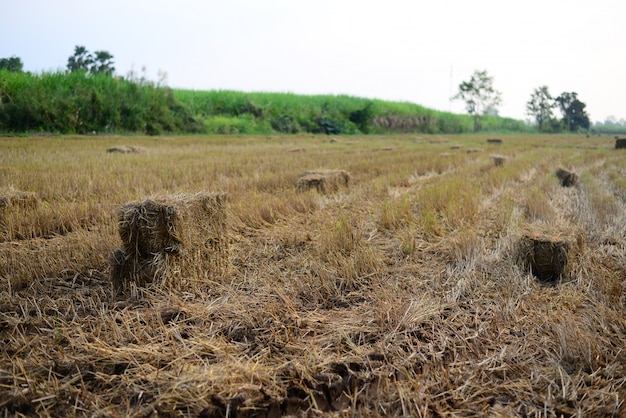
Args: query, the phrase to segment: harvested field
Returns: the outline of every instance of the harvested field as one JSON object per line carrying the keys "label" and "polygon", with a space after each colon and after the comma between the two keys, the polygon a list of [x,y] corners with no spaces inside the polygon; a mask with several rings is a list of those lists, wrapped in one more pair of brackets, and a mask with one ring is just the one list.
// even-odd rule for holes
{"label": "harvested field", "polygon": [[[2,138],[0,182],[37,195],[37,206],[13,204],[0,214],[0,415],[4,416],[187,416],[421,416],[626,416],[626,161],[614,148],[614,139],[565,136],[503,136],[497,151],[512,158],[496,170],[488,152],[450,152],[450,141],[466,150],[484,147],[485,137],[468,135],[454,137],[368,136],[330,142],[327,136],[133,137],[132,142],[151,151],[118,159],[102,151],[120,139],[104,137]],[[301,193],[296,186],[303,176],[330,176],[329,171],[301,172],[308,167],[341,167],[324,193]],[[562,187],[555,179],[555,167],[565,167],[578,174],[577,187]]]}

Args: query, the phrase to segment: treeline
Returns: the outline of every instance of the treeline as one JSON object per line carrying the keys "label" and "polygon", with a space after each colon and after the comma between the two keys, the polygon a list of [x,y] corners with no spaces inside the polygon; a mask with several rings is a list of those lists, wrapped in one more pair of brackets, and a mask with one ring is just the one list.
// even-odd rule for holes
{"label": "treeline", "polygon": [[[85,134],[90,133],[142,133],[153,135],[168,133],[248,134],[293,133],[355,134],[360,133],[462,133],[474,131],[473,116],[434,111],[415,104],[382,101],[345,96],[322,95],[308,96],[285,93],[249,93],[230,91],[203,91],[173,90],[142,79],[117,77],[104,74],[81,71],[34,74],[0,69],[0,132],[9,133],[41,132]],[[528,131],[533,129],[521,121],[493,116],[484,116],[479,124],[482,131]]]}

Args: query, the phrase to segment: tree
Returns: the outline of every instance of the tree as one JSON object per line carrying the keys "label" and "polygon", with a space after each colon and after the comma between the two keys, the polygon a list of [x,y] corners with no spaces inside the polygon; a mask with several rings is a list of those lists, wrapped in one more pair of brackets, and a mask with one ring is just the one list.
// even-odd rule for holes
{"label": "tree", "polygon": [[548,86],[542,86],[535,89],[526,105],[526,112],[529,116],[534,117],[540,131],[544,128],[544,123],[553,119],[553,110],[557,105],[548,90]]}
{"label": "tree", "polygon": [[83,71],[93,73],[103,73],[108,75],[112,75],[115,69],[113,66],[113,56],[107,51],[95,51],[95,57],[83,46],[78,45],[75,46],[74,55],[68,58],[68,62],[67,67],[70,72]]}
{"label": "tree", "polygon": [[77,45],[75,46],[74,55],[68,58],[68,62],[67,67],[70,72],[81,71],[88,71],[90,67],[94,62],[93,57],[87,50],[84,46]]}
{"label": "tree", "polygon": [[91,72],[96,73],[103,73],[108,75],[112,75],[115,70],[113,63],[113,56],[107,51],[95,51],[95,58],[93,66],[91,68]]}
{"label": "tree", "polygon": [[6,69],[10,72],[23,72],[23,64],[20,57],[13,56],[9,58],[0,58],[0,70]]}
{"label": "tree", "polygon": [[563,122],[569,131],[577,131],[580,129],[589,129],[590,123],[589,115],[585,111],[586,104],[577,99],[577,93],[573,92],[565,92],[558,96],[555,100],[558,105],[563,116]]}
{"label": "tree", "polygon": [[462,82],[459,86],[459,91],[452,99],[460,99],[465,101],[468,113],[474,116],[474,132],[478,131],[479,127],[479,118],[489,110],[492,112],[497,109],[501,102],[501,93],[493,88],[493,77],[489,76],[485,70],[479,71],[474,72],[469,81]]}

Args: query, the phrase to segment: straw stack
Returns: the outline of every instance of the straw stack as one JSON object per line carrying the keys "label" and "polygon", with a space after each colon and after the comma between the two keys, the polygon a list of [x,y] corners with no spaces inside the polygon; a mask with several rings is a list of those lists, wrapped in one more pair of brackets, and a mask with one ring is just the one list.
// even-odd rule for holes
{"label": "straw stack", "polygon": [[561,185],[564,187],[570,187],[574,186],[578,183],[579,177],[576,173],[559,167],[556,171],[556,176],[559,180]]}
{"label": "straw stack", "polygon": [[12,187],[6,188],[0,188],[0,210],[11,207],[36,207],[38,203],[39,199],[37,194],[33,192],[25,191],[18,190]]}
{"label": "straw stack", "polygon": [[298,180],[297,185],[298,191],[305,191],[311,189],[315,189],[319,192],[324,194],[329,193],[336,192],[340,186],[349,186],[350,176],[348,172],[344,170],[314,170],[314,171],[305,171]]}
{"label": "straw stack", "polygon": [[119,208],[119,219],[118,230],[123,245],[108,257],[111,264],[111,280],[119,291],[125,289],[129,282],[135,282],[139,287],[152,283],[176,287],[188,282],[199,283],[207,283],[221,277],[227,268],[228,246],[226,235],[226,215],[224,205],[225,193],[199,194],[183,194],[142,200],[128,203]]}
{"label": "straw stack", "polygon": [[540,282],[549,283],[555,283],[564,277],[572,270],[572,266],[581,255],[583,243],[583,235],[577,230],[565,230],[544,225],[534,225],[526,228],[519,241],[517,259],[520,266],[534,275]]}

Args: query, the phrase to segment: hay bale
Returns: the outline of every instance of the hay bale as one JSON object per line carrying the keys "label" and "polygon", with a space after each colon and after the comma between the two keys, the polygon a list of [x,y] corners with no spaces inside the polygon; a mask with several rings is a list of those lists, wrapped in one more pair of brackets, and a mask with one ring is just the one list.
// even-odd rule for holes
{"label": "hay bale", "polygon": [[494,144],[500,144],[502,143],[502,139],[494,138],[489,138],[488,140],[487,138],[487,143]]}
{"label": "hay bale", "polygon": [[559,167],[556,171],[556,176],[560,182],[563,187],[570,187],[574,186],[578,183],[579,177],[576,173]]}
{"label": "hay bale", "polygon": [[626,148],[626,138],[620,138],[616,137],[615,148],[616,149],[622,149]]}
{"label": "hay bale", "polygon": [[465,151],[469,154],[474,153],[478,153],[483,151],[483,149],[481,148],[470,148]]}
{"label": "hay bale", "polygon": [[297,182],[297,190],[301,192],[306,190],[315,189],[321,193],[326,193],[326,182],[325,178],[321,175],[317,174],[308,174],[300,177]]}
{"label": "hay bale", "polygon": [[0,210],[11,207],[22,207],[20,208],[37,207],[39,199],[37,194],[33,192],[16,190],[12,187],[0,189]]}
{"label": "hay bale", "polygon": [[133,281],[139,286],[144,286],[154,281],[158,271],[160,259],[154,257],[142,258],[130,256],[121,248],[113,251],[109,257],[109,262],[111,266],[111,270],[110,274],[111,280],[115,288],[122,291],[126,286],[128,282]]}
{"label": "hay bale", "polygon": [[122,241],[122,247],[112,253],[109,259],[111,266],[111,281],[120,288],[124,288],[126,283],[133,281],[140,285],[144,285],[154,281],[171,285],[181,284],[185,279],[191,279],[195,282],[204,282],[222,275],[227,268],[228,248],[226,233],[226,215],[224,205],[225,193],[199,193],[168,196],[128,203],[119,208],[118,232]]}
{"label": "hay bale", "polygon": [[582,250],[582,234],[577,231],[568,231],[564,233],[557,229],[544,226],[535,226],[523,233],[518,243],[517,256],[518,265],[534,275],[540,281],[546,283],[555,283],[570,271],[572,265]]}
{"label": "hay bale", "polygon": [[313,171],[308,171],[303,173],[297,182],[297,191],[304,191],[314,189],[321,193],[329,193],[337,191],[342,186],[346,187],[349,185],[350,177],[349,173],[344,170],[317,170]]}
{"label": "hay bale", "polygon": [[143,151],[141,148],[132,146],[115,146],[107,149],[108,154],[109,153],[120,153],[124,154],[131,153],[140,153]]}
{"label": "hay bale", "polygon": [[504,165],[504,164],[507,159],[507,157],[500,155],[491,155],[491,157],[493,160],[495,166],[500,166]]}

